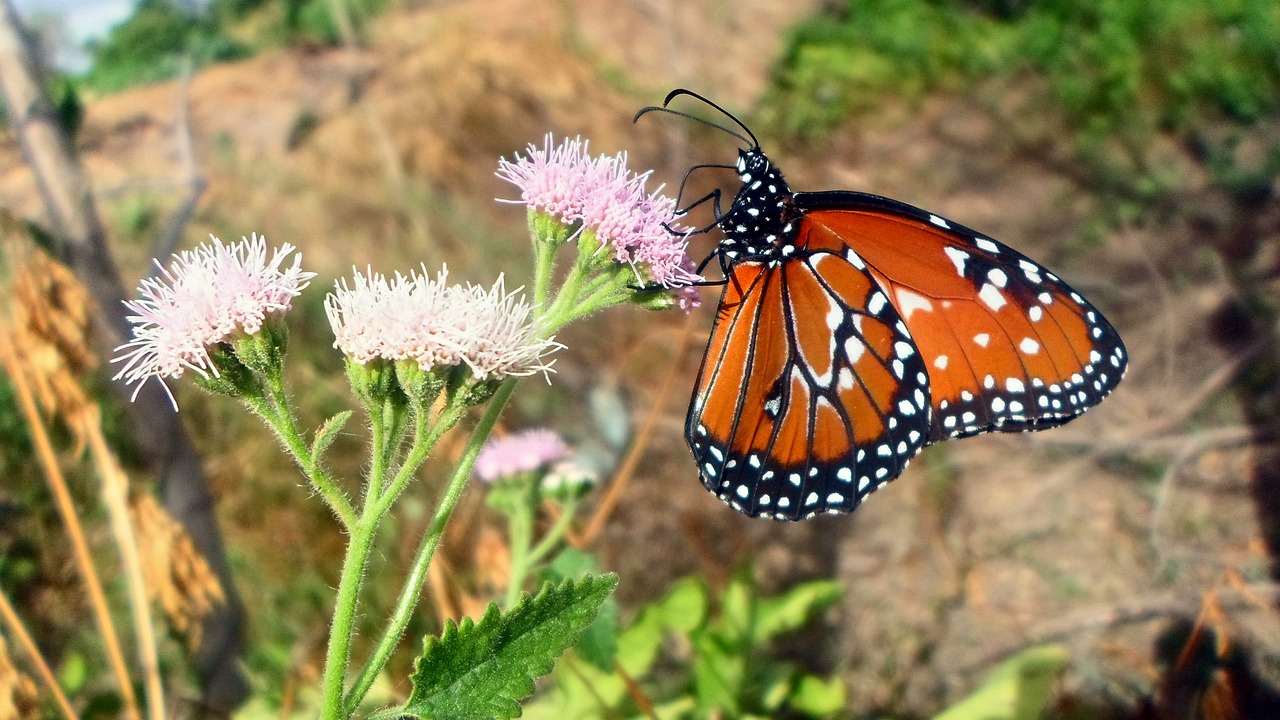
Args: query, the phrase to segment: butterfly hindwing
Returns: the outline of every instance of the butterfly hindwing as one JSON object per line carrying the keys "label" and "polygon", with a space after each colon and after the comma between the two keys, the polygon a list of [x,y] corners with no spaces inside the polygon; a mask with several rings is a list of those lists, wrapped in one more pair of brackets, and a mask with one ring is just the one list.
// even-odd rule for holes
{"label": "butterfly hindwing", "polygon": [[686,433],[706,487],[748,515],[793,520],[824,512],[850,512],[865,496],[898,475],[926,443],[930,425],[929,382],[924,363],[896,309],[854,252],[803,253],[782,263],[740,261],[732,264],[687,421]]}
{"label": "butterfly hindwing", "polygon": [[1121,381],[1128,359],[1118,334],[1097,309],[1050,271],[1016,251],[959,224],[899,202],[860,193],[797,193],[794,201],[805,210],[798,243],[811,249],[855,247],[905,320],[925,360],[931,382],[934,416],[930,442],[988,432],[1037,430],[1065,423],[1101,401]]}

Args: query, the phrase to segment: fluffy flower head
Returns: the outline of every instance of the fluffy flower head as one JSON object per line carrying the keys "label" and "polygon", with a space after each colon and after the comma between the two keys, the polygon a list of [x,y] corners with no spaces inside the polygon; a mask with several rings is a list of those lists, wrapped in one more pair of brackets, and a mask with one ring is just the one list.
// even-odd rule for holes
{"label": "fluffy flower head", "polygon": [[[588,228],[617,261],[635,268],[638,282],[676,289],[699,280],[687,255],[688,229],[676,226],[676,201],[661,194],[662,187],[650,194],[646,187],[650,173],[633,174],[627,167],[627,154],[589,156],[587,143],[575,138],[553,146],[552,136],[548,133],[542,148],[529,144],[524,157],[516,155],[514,161],[500,160],[497,176],[517,186],[521,192],[521,202],[533,210],[546,212],[568,225],[579,224],[579,232]],[[679,305],[687,310],[697,305],[696,293],[682,291]]]}
{"label": "fluffy flower head", "polygon": [[532,429],[488,441],[477,457],[474,468],[474,474],[483,481],[491,482],[546,468],[561,460],[567,455],[569,448],[556,433],[548,429]]}
{"label": "fluffy flower head", "polygon": [[[188,368],[206,377],[219,375],[208,350],[240,333],[257,334],[269,317],[285,312],[315,274],[301,270],[301,256],[288,242],[272,251],[269,260],[265,238],[256,235],[228,245],[211,235],[211,242],[174,255],[167,268],[156,262],[160,274],[141,281],[136,300],[126,301],[126,307],[134,313],[127,318],[133,325],[133,340],[119,347],[112,361],[125,363],[113,378],[137,384],[134,397],[149,377],[179,378]],[[292,253],[292,263],[284,265]]]}
{"label": "fluffy flower head", "polygon": [[421,369],[466,364],[479,381],[551,370],[543,357],[560,347],[552,338],[541,338],[530,317],[532,310],[518,290],[507,292],[501,275],[491,288],[474,285],[447,285],[447,269],[431,280],[424,269],[421,275],[415,272],[406,277],[398,274],[391,280],[378,273],[356,271],[350,285],[344,278],[326,299],[326,312],[335,334],[335,346],[361,365],[375,359],[416,361]]}

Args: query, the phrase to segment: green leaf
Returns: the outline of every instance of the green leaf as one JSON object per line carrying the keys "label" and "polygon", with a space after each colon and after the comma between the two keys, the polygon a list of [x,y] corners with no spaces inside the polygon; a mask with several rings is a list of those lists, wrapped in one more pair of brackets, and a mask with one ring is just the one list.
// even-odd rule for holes
{"label": "green leaf", "polygon": [[1045,713],[1053,699],[1057,679],[1067,664],[1068,655],[1060,646],[1031,647],[999,665],[975,692],[939,715],[933,720],[1037,720]]}
{"label": "green leaf", "polygon": [[828,679],[806,674],[798,678],[789,698],[789,705],[792,710],[814,717],[828,717],[841,711],[847,703],[845,683],[838,675]]}
{"label": "green leaf", "polygon": [[639,677],[649,672],[657,658],[663,639],[664,632],[661,615],[654,606],[646,609],[619,635],[616,660],[626,673],[633,677]]}
{"label": "green leaf", "polygon": [[782,634],[794,631],[805,625],[811,618],[837,602],[842,597],[843,587],[839,581],[818,580],[799,585],[782,595],[760,601],[756,604],[755,635],[756,642],[763,642]]}
{"label": "green leaf", "polygon": [[567,578],[580,576],[598,571],[598,565],[595,556],[582,550],[571,547],[566,547],[558,553],[544,570],[544,577],[548,580],[554,582]]}
{"label": "green leaf", "polygon": [[598,611],[618,582],[616,574],[546,585],[535,597],[525,594],[517,605],[504,614],[492,603],[478,623],[466,617],[459,626],[448,621],[440,638],[426,637],[423,654],[415,663],[412,693],[404,706],[392,712],[419,718],[450,718],[458,720],[520,717],[519,701],[535,692],[534,680],[552,669],[555,659],[571,646],[597,615]]}
{"label": "green leaf", "polygon": [[719,633],[705,632],[694,635],[693,647],[694,652],[693,665],[694,692],[700,711],[699,716],[709,717],[714,713],[733,717],[740,714],[739,702],[745,674],[746,655],[737,648],[726,647],[725,640]]}
{"label": "green leaf", "polygon": [[[618,648],[619,620],[619,610],[616,600],[609,596],[604,602],[595,620],[585,631],[576,646],[577,651],[583,659],[605,672],[612,672]],[[598,565],[595,556],[571,547],[563,549],[542,573],[545,580],[557,582],[570,577],[578,577],[598,572]]]}
{"label": "green leaf", "polygon": [[724,635],[735,643],[741,644],[744,652],[750,646],[753,634],[753,624],[756,602],[756,588],[748,568],[736,573],[721,595],[719,620],[714,625],[715,631]]}
{"label": "green leaf", "polygon": [[312,461],[318,463],[323,454],[336,438],[339,433],[353,414],[349,409],[336,414],[328,419],[315,434],[311,450]]}
{"label": "green leaf", "polygon": [[658,604],[656,609],[661,613],[664,624],[675,631],[688,634],[703,624],[707,617],[709,601],[708,592],[704,584],[695,577],[688,577],[678,581],[665,597]]}

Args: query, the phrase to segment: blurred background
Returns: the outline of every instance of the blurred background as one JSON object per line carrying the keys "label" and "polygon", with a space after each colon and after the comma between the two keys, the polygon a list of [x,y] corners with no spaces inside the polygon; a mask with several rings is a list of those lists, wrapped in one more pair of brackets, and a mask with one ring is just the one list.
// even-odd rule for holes
{"label": "blurred background", "polygon": [[[1113,397],[1074,423],[1043,434],[982,437],[933,447],[855,514],[786,525],[739,516],[701,488],[681,428],[719,290],[708,287],[692,316],[621,309],[588,319],[564,334],[551,384],[526,380],[502,420],[503,431],[550,426],[595,464],[603,479],[571,537],[600,567],[620,574],[617,614],[623,627],[694,579],[714,619],[731,587],[763,600],[836,580],[840,591],[809,602],[776,638],[732,651],[745,666],[823,683],[828,705],[770,701],[771,681],[748,672],[717,716],[931,718],[971,696],[1003,661],[1033,647],[1059,652],[1021,714],[963,714],[964,718],[1280,718],[1280,445],[1280,202],[1280,5],[1271,0],[791,0],[557,0],[13,0],[49,72],[44,85],[77,149],[119,274],[130,289],[157,255],[254,232],[299,246],[316,280],[291,313],[290,377],[308,426],[351,404],[322,306],[324,291],[353,266],[387,272],[447,266],[458,281],[526,283],[531,267],[523,209],[493,201],[516,193],[493,175],[498,161],[551,134],[589,138],[593,153],[628,152],[630,165],[674,189],[692,164],[733,162],[734,138],[674,117],[632,115],[678,86],[704,93],[741,116],[797,190],[856,189],[901,199],[981,230],[1048,265],[1093,301],[1121,331],[1133,361]],[[181,642],[165,650],[180,715],[303,716],[317,677],[344,538],[269,435],[236,404],[176,382],[181,414],[199,453],[218,532],[192,533],[245,612],[218,658],[189,660]],[[0,583],[87,716],[113,717],[112,685],[96,671],[105,661],[10,383],[0,381]],[[404,678],[421,635],[484,605],[504,549],[501,529],[475,487],[465,496],[392,677]],[[554,678],[531,710],[549,717],[656,717],[653,706],[685,694],[704,699],[680,717],[706,717],[705,692],[689,674],[703,645],[673,630],[624,699],[570,712]],[[428,464],[371,568],[369,623],[386,616],[396,597],[377,594],[377,577],[403,574],[461,439]],[[13,132],[0,136],[0,206],[29,233],[48,227],[48,211]],[[103,405],[103,428],[137,488],[150,489],[148,450],[98,364],[83,380]],[[106,534],[91,472],[68,473],[91,540]],[[357,477],[364,439],[352,428],[333,455],[336,476]],[[238,678],[216,702],[204,694],[228,656]],[[731,175],[706,174],[686,197],[735,186]],[[153,485],[180,523],[189,509],[162,479]],[[100,552],[108,594],[120,593],[109,549]],[[77,452],[74,433],[54,433],[66,458]],[[716,239],[701,237],[691,253],[705,257]],[[389,681],[384,697],[402,697],[408,686]]]}

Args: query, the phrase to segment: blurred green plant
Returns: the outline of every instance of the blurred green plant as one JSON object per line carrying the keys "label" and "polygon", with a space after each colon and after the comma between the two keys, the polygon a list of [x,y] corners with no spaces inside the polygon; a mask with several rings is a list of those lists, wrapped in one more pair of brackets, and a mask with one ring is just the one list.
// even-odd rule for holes
{"label": "blurred green plant", "polygon": [[101,92],[113,92],[135,84],[156,82],[174,77],[179,73],[186,57],[196,66],[241,58],[249,55],[249,48],[226,35],[221,27],[208,15],[178,0],[141,0],[132,16],[112,29],[104,39],[91,45],[92,65],[85,77],[87,84]]}
{"label": "blurred green plant", "polygon": [[[851,115],[871,113],[890,95],[918,103],[929,91],[971,88],[977,81],[997,78],[1009,89],[1035,88],[1047,102],[1027,103],[1026,107],[1056,108],[1063,122],[1043,133],[1061,133],[1064,125],[1075,153],[1100,191],[1130,204],[1116,209],[1116,220],[1137,221],[1189,180],[1156,152],[1153,141],[1161,132],[1196,145],[1215,161],[1215,179],[1225,184],[1247,180],[1252,188],[1280,173],[1280,142],[1268,142],[1261,163],[1230,153],[1240,129],[1247,129],[1280,109],[1280,63],[1275,58],[1280,42],[1280,5],[1269,0],[1233,0],[1211,4],[1196,0],[1048,0],[1044,2],[937,0],[848,0],[835,10],[803,23],[791,35],[763,109],[770,126],[789,136],[813,139]],[[1238,129],[1218,139],[1223,127]]]}
{"label": "blurred green plant", "polygon": [[771,654],[770,645],[782,636],[802,628],[841,597],[841,584],[825,579],[801,584],[777,596],[762,597],[748,569],[742,570],[717,597],[700,578],[683,578],[661,599],[643,608],[631,623],[616,636],[615,665],[607,670],[588,660],[581,646],[570,654],[554,673],[554,688],[524,709],[526,719],[555,718],[641,717],[686,718],[718,716],[728,718],[773,717],[783,713],[791,717],[827,717],[845,707],[845,687],[839,678],[811,674]]}
{"label": "blurred green plant", "polygon": [[133,85],[162,81],[177,76],[187,60],[195,67],[245,58],[262,49],[288,44],[338,45],[342,38],[332,12],[340,3],[358,36],[368,21],[386,8],[388,0],[287,0],[280,2],[265,0],[215,0],[202,4],[173,0],[140,0],[133,14],[128,19],[112,28],[105,38],[91,45],[92,64],[84,79],[89,86],[101,92],[114,92]]}
{"label": "blurred green plant", "polygon": [[1049,645],[1029,648],[1003,662],[994,669],[981,686],[970,695],[935,717],[934,720],[1036,720],[1046,716],[1055,699],[1058,680],[1067,665],[1067,653],[1061,647]]}

